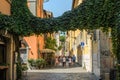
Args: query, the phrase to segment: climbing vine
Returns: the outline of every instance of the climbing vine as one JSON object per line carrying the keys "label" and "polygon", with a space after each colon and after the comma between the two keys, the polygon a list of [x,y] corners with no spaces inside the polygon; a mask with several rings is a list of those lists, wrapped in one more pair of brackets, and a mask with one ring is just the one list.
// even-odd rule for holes
{"label": "climbing vine", "polygon": [[[9,18],[6,24],[6,20],[1,19],[1,20],[4,24],[3,25],[7,27],[5,28],[8,28],[10,32],[20,35],[27,36],[25,35],[30,35],[34,33],[37,34],[50,32],[51,33],[55,31],[61,30],[62,31],[70,30],[81,29],[94,29],[102,27],[106,30],[109,27],[114,27],[115,23],[115,18],[116,18],[114,14],[116,13],[116,8],[115,4],[120,1],[116,1],[115,3],[115,0],[85,0],[81,5],[74,9],[70,11],[65,12],[63,15],[56,18],[43,19],[33,16],[31,12],[29,10],[27,6],[27,0],[12,0],[11,9],[11,16],[6,16]],[[7,26],[8,25],[10,26]]]}
{"label": "climbing vine", "polygon": [[10,33],[19,35],[24,36],[28,36],[33,34],[50,33],[60,30],[62,31],[80,29],[80,30],[85,29],[96,29],[102,27],[104,31],[107,31],[109,27],[112,29],[113,53],[115,53],[118,63],[120,63],[120,0],[84,0],[82,4],[76,8],[70,11],[65,12],[64,14],[56,18],[52,18],[46,19],[47,18],[42,19],[34,16],[32,14],[29,10],[27,6],[27,0],[12,0],[11,7],[11,16],[0,14],[0,29],[7,29]]}

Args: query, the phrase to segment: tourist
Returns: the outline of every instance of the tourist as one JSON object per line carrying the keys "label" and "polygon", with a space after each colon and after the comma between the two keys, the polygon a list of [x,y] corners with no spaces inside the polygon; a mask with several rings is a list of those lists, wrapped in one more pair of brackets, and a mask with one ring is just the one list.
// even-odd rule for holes
{"label": "tourist", "polygon": [[75,55],[73,55],[72,59],[73,61],[73,65],[76,61],[76,59]]}
{"label": "tourist", "polygon": [[59,56],[58,61],[59,59],[59,66],[62,66],[62,56]]}
{"label": "tourist", "polygon": [[59,62],[59,60],[57,56],[55,58],[55,66],[58,66]]}
{"label": "tourist", "polygon": [[63,61],[62,59],[63,63],[63,67],[66,67],[66,57],[64,56],[62,57]]}
{"label": "tourist", "polygon": [[68,56],[68,60],[69,66],[70,67],[72,63],[72,57],[70,56]]}

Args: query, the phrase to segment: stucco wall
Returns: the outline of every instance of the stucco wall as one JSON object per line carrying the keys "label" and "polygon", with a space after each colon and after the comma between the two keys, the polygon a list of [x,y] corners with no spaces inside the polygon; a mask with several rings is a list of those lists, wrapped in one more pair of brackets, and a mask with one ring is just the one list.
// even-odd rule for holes
{"label": "stucco wall", "polygon": [[[91,39],[91,35],[84,34],[84,36],[87,35],[87,44],[84,46],[82,51],[83,55],[82,58],[83,56],[82,60],[83,59],[82,63],[82,67],[86,69],[88,72],[92,72],[92,45],[91,41],[92,43]],[[83,41],[86,42],[86,39]]]}
{"label": "stucco wall", "polygon": [[99,55],[100,55],[98,51],[98,46],[101,46],[99,45],[98,44],[98,39],[97,41],[93,41],[92,45],[94,46],[92,46],[93,50],[92,48],[93,52],[92,50],[93,54],[93,73],[98,77],[100,77],[100,64],[99,60],[100,62],[99,58],[100,60]]}
{"label": "stucco wall", "polygon": [[35,17],[36,15],[36,1],[34,0],[32,1],[28,1],[28,6],[31,12]]}
{"label": "stucco wall", "polygon": [[103,77],[104,78],[105,73],[109,73],[111,68],[113,67],[113,63],[112,59],[113,59],[111,56],[112,51],[111,53],[112,48],[111,50],[111,44],[110,39],[108,35],[109,34],[103,33],[101,30],[100,35],[101,39],[100,37],[101,45],[100,43],[101,48],[100,51],[101,49],[100,53],[101,59],[100,58],[101,63],[100,61],[101,65],[101,74]]}
{"label": "stucco wall", "polygon": [[37,49],[37,37],[34,35],[35,36],[25,37],[24,38],[29,46],[30,48],[28,56],[29,59],[33,58],[31,59],[37,59],[38,58]]}
{"label": "stucco wall", "polygon": [[[31,59],[37,59],[38,57],[38,47],[40,51],[41,50],[44,48],[44,36],[42,35],[32,35],[34,36],[24,37],[24,38],[29,46],[30,48],[28,56],[29,59],[33,58]],[[35,16],[43,18],[43,0],[28,0],[28,6],[33,15],[35,15]]]}
{"label": "stucco wall", "polygon": [[41,51],[44,47],[45,46],[44,41],[44,36],[43,35],[39,35],[38,39],[39,43],[39,48]]}
{"label": "stucco wall", "polygon": [[0,12],[3,14],[10,15],[10,4],[5,0],[0,0]]}

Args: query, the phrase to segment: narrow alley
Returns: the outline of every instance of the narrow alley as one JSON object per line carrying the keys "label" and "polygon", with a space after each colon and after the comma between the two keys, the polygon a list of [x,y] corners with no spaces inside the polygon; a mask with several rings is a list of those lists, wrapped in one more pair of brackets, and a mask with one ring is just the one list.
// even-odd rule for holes
{"label": "narrow alley", "polygon": [[35,70],[28,70],[27,73],[27,77],[24,77],[23,80],[98,80],[94,78],[96,77],[95,76],[89,73],[81,67],[74,67],[72,68],[57,68],[49,69]]}
{"label": "narrow alley", "polygon": [[120,0],[0,0],[0,80],[120,80]]}

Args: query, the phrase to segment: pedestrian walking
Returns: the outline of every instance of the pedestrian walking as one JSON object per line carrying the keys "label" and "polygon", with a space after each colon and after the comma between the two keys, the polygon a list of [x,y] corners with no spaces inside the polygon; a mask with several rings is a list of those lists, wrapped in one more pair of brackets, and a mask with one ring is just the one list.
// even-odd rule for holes
{"label": "pedestrian walking", "polygon": [[62,61],[63,63],[62,56],[59,56],[58,61],[59,59],[59,66],[62,66]]}
{"label": "pedestrian walking", "polygon": [[55,66],[58,66],[59,62],[59,59],[56,55],[55,60]]}
{"label": "pedestrian walking", "polygon": [[71,67],[72,61],[72,57],[70,55],[68,58],[69,67]]}
{"label": "pedestrian walking", "polygon": [[62,59],[63,63],[63,67],[66,67],[66,57],[64,56],[62,57],[63,61]]}
{"label": "pedestrian walking", "polygon": [[76,59],[75,55],[73,55],[72,59],[73,61],[73,65],[76,61]]}

